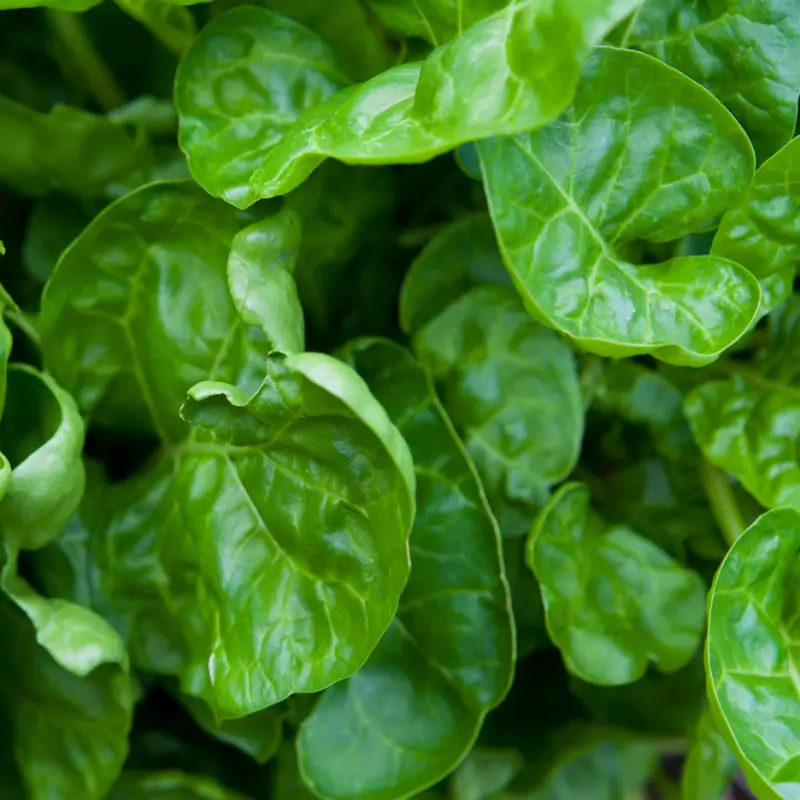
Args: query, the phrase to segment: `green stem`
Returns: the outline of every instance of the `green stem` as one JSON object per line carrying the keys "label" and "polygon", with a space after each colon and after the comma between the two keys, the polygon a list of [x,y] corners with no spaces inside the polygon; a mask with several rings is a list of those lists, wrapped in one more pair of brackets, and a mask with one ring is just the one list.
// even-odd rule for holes
{"label": "green stem", "polygon": [[125,104],[125,97],[107,65],[91,41],[80,14],[47,8],[47,17],[52,30],[61,41],[69,55],[74,59],[74,65],[80,73],[86,86],[105,112]]}
{"label": "green stem", "polygon": [[712,511],[727,544],[732,546],[744,530],[746,525],[738,506],[731,486],[723,472],[709,462],[703,459],[700,464],[700,478],[709,500]]}

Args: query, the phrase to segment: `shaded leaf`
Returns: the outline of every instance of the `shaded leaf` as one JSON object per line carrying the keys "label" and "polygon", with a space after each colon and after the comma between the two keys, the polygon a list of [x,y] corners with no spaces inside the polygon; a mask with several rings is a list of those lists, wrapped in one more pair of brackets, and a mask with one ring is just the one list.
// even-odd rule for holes
{"label": "shaded leaf", "polygon": [[154,772],[150,773],[144,772],[126,771],[108,796],[107,800],[181,800],[248,800],[245,796],[224,787],[210,778],[174,771]]}
{"label": "shaded leaf", "polygon": [[722,798],[725,791],[738,769],[738,764],[718,729],[711,713],[706,711],[698,724],[681,776],[681,800],[705,800]]}
{"label": "shaded leaf", "polygon": [[115,0],[118,6],[124,11],[142,24],[168,48],[179,55],[187,49],[196,35],[196,26],[194,18],[189,10],[179,5],[163,0]]}

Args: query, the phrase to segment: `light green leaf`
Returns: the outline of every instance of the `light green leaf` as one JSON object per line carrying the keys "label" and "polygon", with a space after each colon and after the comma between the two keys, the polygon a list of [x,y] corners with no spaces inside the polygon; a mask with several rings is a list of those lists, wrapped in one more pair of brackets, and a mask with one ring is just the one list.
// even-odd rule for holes
{"label": "light green leaf", "polygon": [[58,191],[82,197],[100,197],[107,193],[111,185],[152,162],[152,150],[146,138],[139,136],[133,137],[122,127],[101,116],[68,106],[57,106],[47,114],[41,114],[9,99],[0,97],[0,128],[3,132],[3,145],[0,149],[0,180],[21,194],[39,196]]}
{"label": "light green leaf", "polygon": [[366,664],[352,678],[329,689],[303,724],[298,739],[299,767],[307,784],[322,797],[368,800],[408,797],[435,783],[451,771],[472,745],[487,711],[500,701],[510,685],[514,658],[514,635],[496,525],[489,510],[475,472],[435,394],[427,373],[406,351],[386,340],[357,340],[344,350],[408,441],[414,459],[417,479],[418,514],[411,540],[413,569],[394,621]]}
{"label": "light green leaf", "polygon": [[[83,677],[61,667],[37,641],[33,627],[22,613],[0,599],[0,634],[4,643],[4,658],[0,660],[0,705],[10,718],[14,745],[14,754],[29,800],[50,800],[57,797],[101,800],[117,777],[127,754],[127,738],[133,712],[133,692],[126,662],[104,663]],[[94,642],[84,637],[86,630],[81,624],[71,628],[76,618],[60,614],[61,641],[66,646],[72,633],[76,633],[71,645],[75,653],[92,649]],[[113,661],[119,654],[108,651],[106,660]]]}
{"label": "light green leaf", "polygon": [[179,55],[183,54],[190,45],[197,33],[195,19],[186,7],[163,0],[115,0],[116,4],[124,11],[142,24],[168,48]]}
{"label": "light green leaf", "polygon": [[695,439],[708,460],[734,475],[759,502],[767,508],[786,506],[800,509],[800,470],[795,442],[800,433],[800,393],[793,385],[748,373],[722,381],[714,381],[701,385],[687,396],[685,409]]}
{"label": "light green leaf", "polygon": [[590,513],[588,488],[581,484],[568,484],[560,489],[539,516],[528,539],[527,561],[540,583],[549,635],[562,652],[568,670],[584,680],[602,685],[621,685],[642,678],[650,661],[662,672],[674,672],[686,664],[698,648],[704,627],[704,586],[698,575],[680,566],[658,547],[624,526],[606,527]]}
{"label": "light green leaf", "polygon": [[538,132],[478,144],[490,210],[503,255],[529,310],[538,318],[565,333],[584,349],[611,357],[648,353],[671,363],[699,366],[711,362],[748,329],[759,308],[759,289],[753,276],[739,265],[714,256],[682,256],[657,265],[637,265],[626,260],[626,245],[636,239],[664,242],[703,227],[708,219],[721,212],[743,191],[753,175],[753,149],[733,117],[703,89],[675,71],[641,53],[599,47],[587,65],[572,107],[559,121]]}
{"label": "light green leaf", "polygon": [[568,476],[578,457],[583,431],[583,410],[576,367],[571,350],[556,334],[530,319],[512,288],[501,286],[483,286],[470,290],[417,332],[413,339],[414,350],[431,371],[441,387],[442,400],[479,471],[493,507],[500,516],[503,534],[521,535],[531,522],[526,513],[511,516],[507,525],[505,505],[531,510],[544,503],[550,486]]}
{"label": "light green leaf", "polygon": [[750,134],[760,158],[766,158],[787,142],[794,134],[800,78],[800,23],[793,0],[727,0],[717,3],[698,3],[687,0],[647,0],[623,29],[622,45],[639,48],[663,60],[708,88],[739,118]]}
{"label": "light green leaf", "polygon": [[177,114],[172,100],[160,99],[151,95],[141,95],[128,103],[113,109],[107,113],[106,117],[119,125],[131,125],[156,135],[173,135],[177,126]]}
{"label": "light green leaf", "polygon": [[400,299],[400,321],[404,331],[411,335],[475,286],[490,284],[510,284],[511,280],[502,260],[490,221],[484,217],[466,219],[450,225],[429,243],[412,264],[403,283]]}
{"label": "light green leaf", "polygon": [[91,412],[94,423],[114,427],[152,430],[165,442],[181,440],[188,430],[177,414],[188,389],[200,379],[232,381],[251,391],[256,388],[263,377],[263,365],[268,346],[262,331],[245,324],[230,299],[226,271],[229,249],[237,232],[254,220],[214,200],[190,182],[149,185],[120,199],[101,212],[63,254],[43,294],[40,324],[45,364],[62,386],[73,394],[82,412]]}
{"label": "light green leaf", "polygon": [[795,270],[800,260],[800,146],[800,139],[795,139],[784,147],[761,166],[744,195],[726,211],[712,245],[711,254],[735,261],[744,266],[761,281],[771,278],[773,284],[777,281],[780,287],[765,303],[762,299],[762,314],[767,312],[790,293]]}
{"label": "light green leaf", "polygon": [[99,494],[109,513],[105,516],[87,508],[100,594],[120,628],[127,631],[134,663],[147,671],[178,676],[183,692],[205,700],[219,721],[254,713],[296,692],[316,692],[350,675],[363,664],[391,621],[409,572],[407,539],[413,519],[414,475],[407,446],[357,374],[332,357],[308,353],[288,356],[275,352],[264,360],[268,375],[252,397],[228,384],[204,383],[194,387],[181,413],[200,430],[165,454],[162,464],[133,482]]}
{"label": "light green leaf", "polygon": [[276,349],[286,352],[302,352],[305,347],[303,312],[293,274],[301,244],[301,225],[299,215],[287,208],[273,216],[245,228],[234,237],[227,265],[228,281],[233,303],[245,324],[261,327],[271,345]]}
{"label": "light green leaf", "polygon": [[349,82],[338,66],[335,55],[319,36],[301,25],[263,8],[243,6],[229,11],[205,26],[182,60],[176,76],[175,99],[180,121],[179,134],[181,147],[187,155],[193,177],[208,192],[241,208],[256,201],[249,187],[250,176],[278,143],[302,112],[321,103]]}
{"label": "light green leaf", "polygon": [[386,40],[385,33],[374,22],[363,5],[357,0],[337,0],[336,12],[332,14],[329,0],[305,0],[301,3],[291,0],[260,0],[260,4],[305,26],[315,32],[334,49],[337,57],[350,76],[356,80],[365,80],[391,66],[397,58]]}
{"label": "light green leaf", "polygon": [[637,0],[571,0],[556,4],[527,0],[511,4],[465,31],[462,35],[436,49],[423,64],[411,63],[395,67],[362,84],[344,90],[304,114],[266,156],[251,178],[248,204],[259,198],[287,193],[303,182],[326,157],[357,164],[420,163],[472,140],[538,128],[554,120],[571,101],[579,79],[581,66],[590,49],[636,5]]}
{"label": "light green leaf", "polygon": [[707,711],[700,720],[693,741],[683,768],[681,779],[681,800],[720,800],[738,769],[738,764],[717,727],[711,713]]}
{"label": "light green leaf", "polygon": [[750,786],[762,800],[794,800],[800,792],[799,735],[794,721],[800,716],[800,696],[796,679],[796,647],[798,611],[797,579],[800,542],[800,514],[788,508],[767,512],[741,535],[732,547],[717,573],[710,595],[706,655],[709,700],[720,729],[736,755]]}
{"label": "light green leaf", "polygon": [[249,800],[245,796],[224,787],[212,779],[201,775],[189,774],[176,771],[148,772],[126,771],[108,796],[106,800]]}

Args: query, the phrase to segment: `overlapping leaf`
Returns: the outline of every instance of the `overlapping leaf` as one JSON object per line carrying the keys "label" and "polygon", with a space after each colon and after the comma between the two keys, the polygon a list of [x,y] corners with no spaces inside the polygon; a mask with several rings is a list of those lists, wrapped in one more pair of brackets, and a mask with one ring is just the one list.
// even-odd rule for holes
{"label": "overlapping leaf", "polygon": [[410,444],[417,476],[418,512],[411,542],[413,570],[393,624],[363,668],[346,682],[329,689],[301,728],[298,741],[301,771],[308,784],[323,797],[371,799],[409,797],[445,776],[470,748],[487,711],[501,700],[509,685],[514,657],[513,633],[507,588],[500,555],[498,532],[474,470],[423,368],[400,347],[383,340],[358,340],[343,351],[366,380]]}
{"label": "overlapping leaf", "polygon": [[711,95],[679,73],[640,53],[600,47],[589,61],[573,105],[559,121],[538,132],[478,144],[489,206],[503,255],[531,313],[569,336],[581,347],[608,357],[650,353],[668,362],[698,366],[710,362],[748,330],[758,308],[759,290],[753,277],[740,266],[720,257],[678,257],[661,264],[637,265],[626,260],[626,245],[633,240],[667,241],[705,226],[745,189],[753,173],[753,156],[749,141],[732,116]]}
{"label": "overlapping leaf", "polygon": [[527,559],[541,586],[548,630],[554,643],[561,649],[568,669],[583,680],[603,685],[627,684],[643,676],[651,660],[663,672],[673,672],[686,664],[697,650],[704,626],[704,586],[698,575],[680,566],[658,547],[624,526],[606,527],[590,513],[588,489],[580,484],[568,484],[558,491],[536,521],[528,541]]}
{"label": "overlapping leaf", "polygon": [[800,790],[800,765],[798,761],[798,735],[794,721],[800,713],[800,697],[798,693],[796,644],[798,612],[797,578],[800,543],[800,516],[795,510],[783,509],[769,512],[756,521],[735,543],[719,569],[709,598],[709,620],[706,652],[710,701],[721,730],[737,757],[753,790],[764,800],[795,798]]}

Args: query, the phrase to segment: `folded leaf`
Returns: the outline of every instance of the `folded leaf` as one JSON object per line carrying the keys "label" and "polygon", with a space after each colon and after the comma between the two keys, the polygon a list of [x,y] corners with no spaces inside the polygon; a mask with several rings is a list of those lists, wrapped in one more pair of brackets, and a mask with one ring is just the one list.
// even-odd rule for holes
{"label": "folded leaf", "polygon": [[298,755],[302,777],[315,792],[324,797],[378,800],[413,795],[447,775],[471,747],[487,711],[501,701],[510,683],[514,658],[514,640],[508,593],[499,550],[498,533],[475,472],[423,369],[406,351],[386,340],[358,340],[344,349],[344,355],[355,365],[409,443],[417,474],[418,510],[411,541],[412,571],[395,620],[366,663],[352,678],[329,689],[300,729]]}
{"label": "folded leaf", "polygon": [[22,194],[40,196],[53,192],[63,192],[82,197],[102,197],[114,183],[121,180],[137,169],[143,169],[152,163],[152,150],[147,140],[141,136],[134,137],[122,127],[101,116],[67,106],[57,106],[48,114],[41,114],[4,97],[0,97],[0,128],[3,132],[3,145],[0,149],[0,180]]}
{"label": "folded leaf", "polygon": [[248,800],[245,796],[224,787],[210,778],[204,776],[184,773],[176,771],[149,772],[126,771],[108,796],[107,800],[213,800]]}
{"label": "folded leaf", "polygon": [[[771,278],[780,288],[771,292],[767,302],[761,302],[764,314],[791,293],[792,283],[800,256],[800,140],[793,140],[760,167],[746,192],[725,213],[713,241],[711,254],[729,259],[743,265],[762,282],[762,293],[765,280]],[[797,37],[800,43],[800,27]]]}
{"label": "folded leaf", "polygon": [[662,672],[674,672],[686,664],[698,648],[704,627],[704,586],[699,576],[679,565],[655,545],[624,526],[606,527],[590,514],[588,489],[579,483],[562,486],[538,518],[528,540],[527,561],[540,583],[549,635],[562,652],[568,670],[585,681],[605,685],[627,684],[643,677],[650,661]]}
{"label": "folded leaf", "polygon": [[794,134],[800,78],[800,21],[793,0],[728,0],[724,2],[700,4],[686,0],[646,0],[623,29],[622,45],[641,49],[663,60],[705,86],[727,105],[749,132],[760,158],[766,158],[787,142]]}
{"label": "folded leaf", "polygon": [[797,554],[800,547],[800,515],[794,510],[780,509],[763,515],[739,537],[724,560],[714,581],[709,600],[709,617],[706,657],[709,699],[721,731],[732,748],[752,788],[760,798],[795,798],[800,790],[800,767],[797,756],[799,744],[794,722],[800,715],[800,696],[796,679],[796,648],[798,609],[797,582]]}
{"label": "folded leaf", "polygon": [[202,379],[225,380],[254,390],[263,376],[264,357],[269,348],[262,331],[244,323],[230,298],[226,270],[229,250],[237,232],[253,220],[216,201],[188,182],[149,185],[120,199],[98,215],[62,256],[42,298],[41,331],[45,364],[63,387],[73,394],[82,412],[91,412],[95,424],[154,431],[165,442],[181,440],[188,427],[177,415],[187,390]]}
{"label": "folded leaf", "polygon": [[792,384],[769,380],[756,374],[736,375],[728,380],[705,383],[687,395],[685,408],[695,439],[708,460],[734,475],[761,504],[768,508],[786,506],[800,509],[800,473],[795,442],[800,433],[800,394]]}
{"label": "folded leaf", "polygon": [[207,191],[239,207],[250,205],[257,199],[249,188],[251,174],[274,148],[302,112],[323,102],[348,82],[333,52],[319,36],[300,24],[265,9],[252,6],[241,6],[227,12],[204,27],[182,60],[176,76],[175,99],[180,121],[180,143],[188,158],[193,177]]}
{"label": "folded leaf", "polygon": [[180,677],[182,691],[205,700],[219,721],[252,713],[279,702],[292,693],[318,691],[350,675],[363,664],[392,619],[409,570],[407,537],[413,520],[414,477],[407,446],[361,380],[339,361],[320,354],[272,355],[266,360],[268,375],[253,397],[230,385],[205,382],[194,387],[181,413],[200,430],[168,452],[159,467],[107,496],[108,519],[95,520],[93,559],[100,576],[100,593],[123,628],[129,630],[133,663],[149,671]]}
{"label": "folded leaf", "polygon": [[[499,515],[506,503],[535,509],[545,501],[549,487],[566,477],[574,466],[579,453],[583,430],[583,409],[574,358],[568,347],[556,334],[530,319],[512,288],[501,286],[482,286],[469,291],[417,332],[412,342],[419,357],[430,369],[441,386],[442,401],[460,434],[483,479],[490,501]],[[522,530],[509,530],[501,516],[501,530],[519,536]],[[530,524],[523,514],[521,521],[525,528]]]}
{"label": "folded leaf", "polygon": [[716,256],[688,256],[653,265],[637,265],[626,260],[626,245],[634,240],[667,241],[704,226],[746,188],[753,174],[752,147],[733,117],[710,94],[675,71],[640,53],[599,47],[588,63],[572,107],[555,123],[538,132],[480,143],[478,147],[490,210],[504,258],[531,314],[568,335],[585,350],[612,357],[648,353],[671,363],[698,366],[711,362],[748,329],[758,310],[759,290],[755,279],[743,267]]}

